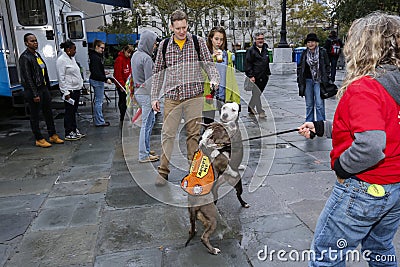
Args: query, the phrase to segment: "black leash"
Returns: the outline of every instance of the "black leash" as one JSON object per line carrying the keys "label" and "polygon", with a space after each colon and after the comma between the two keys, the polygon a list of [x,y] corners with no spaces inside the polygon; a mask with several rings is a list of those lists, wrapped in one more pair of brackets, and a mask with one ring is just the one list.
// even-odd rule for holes
{"label": "black leash", "polygon": [[277,132],[270,134],[259,136],[253,137],[246,139],[241,140],[240,142],[242,142],[254,140],[263,138],[268,137],[284,134],[292,132],[298,131],[298,128],[294,129],[284,131],[278,132]]}
{"label": "black leash", "polygon": [[263,138],[268,137],[284,134],[292,132],[298,131],[298,128],[296,128],[294,129],[289,130],[278,132],[277,132],[270,134],[253,137],[247,139],[243,139],[239,141],[233,142],[226,144],[219,144],[220,146],[220,148],[227,147],[229,147],[233,145],[231,144],[242,143],[246,141],[249,141]]}

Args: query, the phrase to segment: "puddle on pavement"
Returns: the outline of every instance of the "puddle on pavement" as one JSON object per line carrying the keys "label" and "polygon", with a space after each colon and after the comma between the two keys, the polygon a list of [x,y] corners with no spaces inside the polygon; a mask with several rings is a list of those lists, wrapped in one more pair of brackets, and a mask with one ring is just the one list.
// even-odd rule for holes
{"label": "puddle on pavement", "polygon": [[278,143],[274,146],[278,149],[290,148],[293,146],[288,143]]}
{"label": "puddle on pavement", "polygon": [[9,131],[7,132],[0,132],[0,138],[5,138],[13,136],[18,134],[22,131]]}

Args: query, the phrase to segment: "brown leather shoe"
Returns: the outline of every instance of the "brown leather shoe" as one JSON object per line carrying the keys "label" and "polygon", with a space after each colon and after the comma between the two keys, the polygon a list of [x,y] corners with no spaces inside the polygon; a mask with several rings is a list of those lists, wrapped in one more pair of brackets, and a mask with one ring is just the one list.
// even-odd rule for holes
{"label": "brown leather shoe", "polygon": [[50,142],[52,143],[59,144],[63,144],[64,142],[64,140],[60,139],[58,135],[57,134],[53,134],[49,139]]}
{"label": "brown leather shoe", "polygon": [[156,186],[165,186],[167,183],[168,179],[168,175],[164,174],[161,174],[159,173],[156,178],[155,185]]}
{"label": "brown leather shoe", "polygon": [[39,147],[46,148],[51,147],[52,145],[44,139],[39,139],[41,140],[36,140],[35,145]]}

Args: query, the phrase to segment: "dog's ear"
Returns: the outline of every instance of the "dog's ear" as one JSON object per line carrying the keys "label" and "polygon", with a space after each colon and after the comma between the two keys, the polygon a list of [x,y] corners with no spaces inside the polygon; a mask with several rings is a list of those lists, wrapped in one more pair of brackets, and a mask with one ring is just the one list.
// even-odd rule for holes
{"label": "dog's ear", "polygon": [[225,103],[232,103],[236,104],[238,109],[238,113],[242,112],[241,111],[241,104],[236,103],[236,102],[229,101]]}

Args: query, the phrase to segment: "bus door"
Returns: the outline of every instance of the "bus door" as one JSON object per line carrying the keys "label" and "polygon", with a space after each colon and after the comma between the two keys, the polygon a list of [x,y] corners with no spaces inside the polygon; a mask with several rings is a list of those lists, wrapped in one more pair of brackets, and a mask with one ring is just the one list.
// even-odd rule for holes
{"label": "bus door", "polygon": [[89,68],[88,59],[88,50],[87,37],[85,29],[85,23],[83,19],[83,13],[78,11],[73,11],[64,14],[65,24],[64,22],[66,37],[75,43],[77,51],[75,57],[76,61],[78,62],[81,67],[83,76],[84,76],[85,81],[88,77],[88,72]]}
{"label": "bus door", "polygon": [[17,56],[18,54],[16,49],[15,34],[13,30],[13,25],[12,21],[9,16],[10,12],[10,6],[9,1],[5,1],[1,1],[0,12],[1,13],[0,20],[0,36],[1,40],[0,49],[1,71],[0,77],[1,83],[1,96],[12,96],[12,88],[18,89],[20,84],[19,74],[17,66],[18,60]]}
{"label": "bus door", "polygon": [[33,33],[37,38],[39,47],[38,51],[43,58],[47,66],[50,81],[57,81],[56,65],[57,53],[57,47],[56,42],[57,42],[54,29],[53,15],[54,11],[49,0],[16,0],[14,1],[9,1],[10,3],[11,12],[15,30],[15,37],[19,53],[22,53],[26,48],[24,42],[24,35],[27,33]]}

